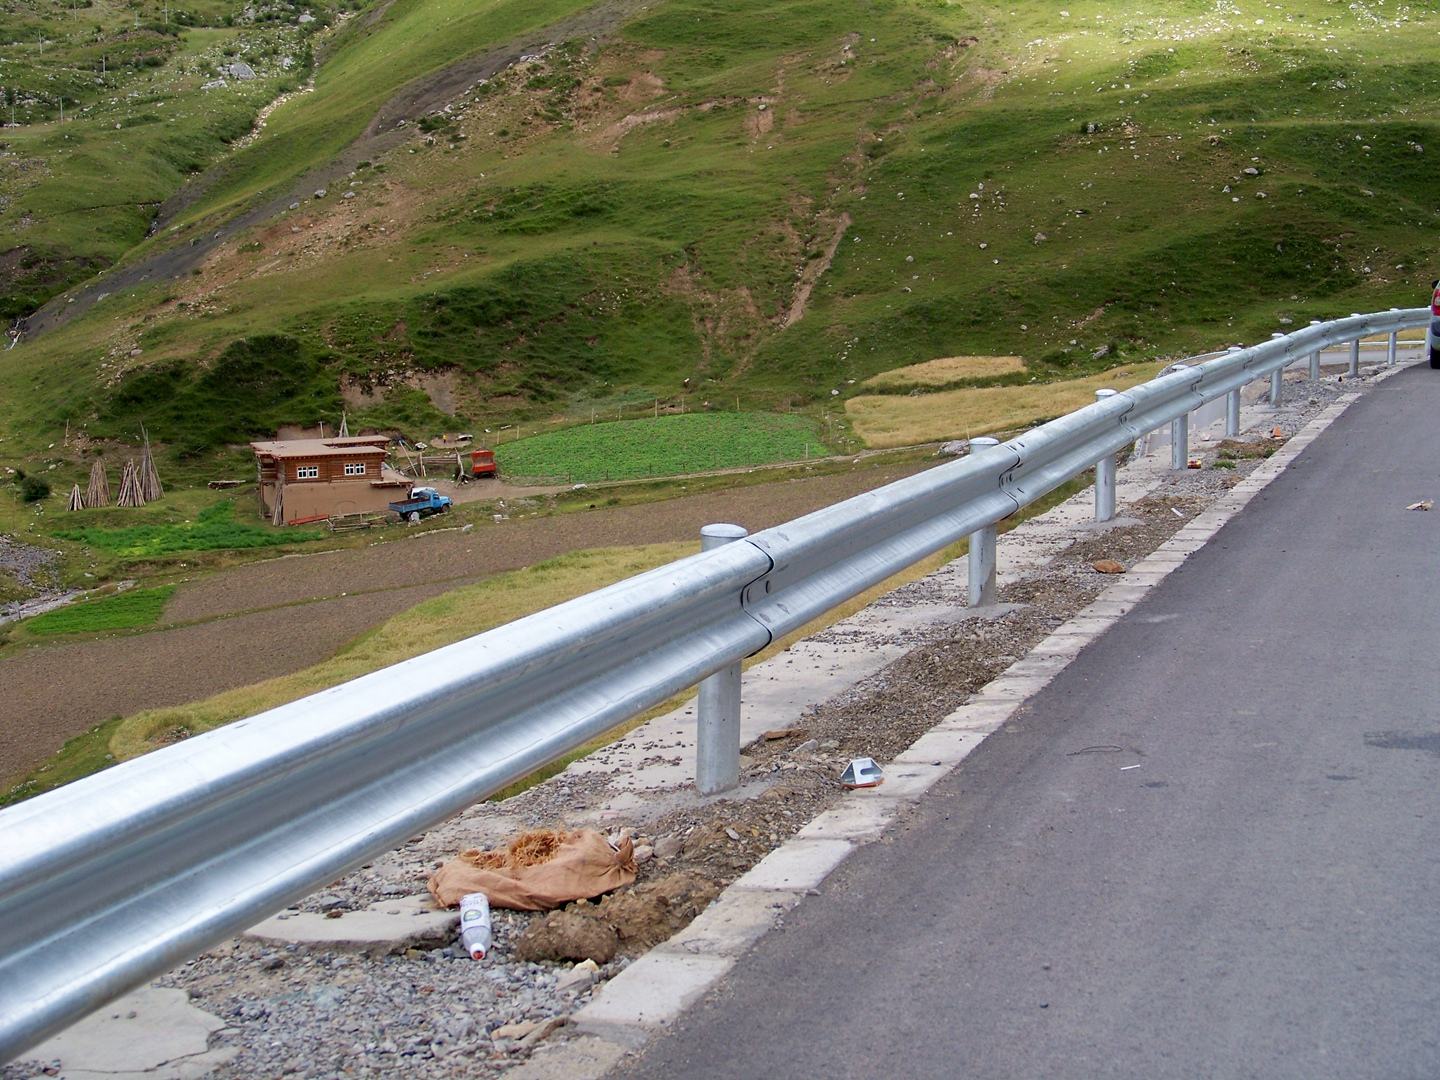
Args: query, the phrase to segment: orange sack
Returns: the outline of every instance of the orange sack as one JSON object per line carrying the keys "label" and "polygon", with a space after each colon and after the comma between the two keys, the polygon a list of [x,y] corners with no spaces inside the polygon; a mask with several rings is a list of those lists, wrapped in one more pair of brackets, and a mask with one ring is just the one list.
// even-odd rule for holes
{"label": "orange sack", "polygon": [[578,899],[589,899],[634,882],[636,875],[632,841],[625,835],[616,848],[601,834],[593,830],[571,831],[542,830],[521,834],[503,851],[466,851],[444,863],[427,881],[429,891],[441,907],[456,907],[464,894],[484,892],[492,907],[534,911],[551,910]]}

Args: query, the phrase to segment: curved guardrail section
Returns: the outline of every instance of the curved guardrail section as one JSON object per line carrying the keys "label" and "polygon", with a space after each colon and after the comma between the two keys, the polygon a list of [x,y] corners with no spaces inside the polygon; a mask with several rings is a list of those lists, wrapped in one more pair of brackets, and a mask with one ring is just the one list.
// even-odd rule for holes
{"label": "curved guardrail section", "polygon": [[0,812],[0,1062],[11,1058],[70,1022],[620,723],[736,662],[924,557],[997,522],[1155,429],[1325,347],[1428,324],[1428,308],[1337,319],[1163,375],[1031,430],[1007,442],[370,675],[136,759]]}

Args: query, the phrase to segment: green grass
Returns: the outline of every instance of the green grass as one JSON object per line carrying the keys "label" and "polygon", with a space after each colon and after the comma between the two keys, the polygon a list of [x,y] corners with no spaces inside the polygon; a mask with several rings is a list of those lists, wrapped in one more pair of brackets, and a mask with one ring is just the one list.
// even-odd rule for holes
{"label": "green grass", "polygon": [[498,446],[496,457],[504,475],[558,479],[566,482],[632,479],[799,460],[828,454],[815,421],[803,416],[720,412],[683,414],[576,426]]}
{"label": "green grass", "polygon": [[201,511],[193,521],[116,527],[94,526],[57,530],[55,535],[125,558],[149,558],[181,552],[256,548],[292,544],[321,539],[327,535],[323,530],[294,527],[282,529],[234,521],[234,503],[225,501]]}
{"label": "green grass", "polygon": [[25,621],[21,625],[29,635],[43,636],[136,629],[156,624],[175,588],[174,584],[154,588],[134,589],[103,598],[85,601],[50,611]]}
{"label": "green grass", "polygon": [[116,762],[109,745],[110,739],[121,723],[122,717],[116,716],[84,733],[67,740],[59,751],[43,765],[24,776],[5,791],[0,791],[0,807],[11,805],[100,771]]}

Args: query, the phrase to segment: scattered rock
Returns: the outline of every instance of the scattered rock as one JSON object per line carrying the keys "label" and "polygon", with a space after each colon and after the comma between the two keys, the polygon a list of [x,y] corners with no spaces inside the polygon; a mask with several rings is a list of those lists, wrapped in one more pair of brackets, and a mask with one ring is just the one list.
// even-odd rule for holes
{"label": "scattered rock", "polygon": [[567,972],[561,975],[558,980],[556,986],[558,990],[582,990],[592,985],[598,980],[600,971],[599,965],[592,959],[587,959],[576,964]]}
{"label": "scattered rock", "polygon": [[1110,559],[1100,559],[1095,561],[1091,564],[1093,569],[1097,572],[1103,574],[1120,574],[1125,573],[1125,567],[1117,561]]}
{"label": "scattered rock", "polygon": [[490,1033],[493,1040],[518,1040],[523,1039],[541,1026],[540,1021],[522,1021],[503,1025]]}
{"label": "scattered rock", "polygon": [[1408,505],[1406,509],[1412,511],[1429,511],[1433,509],[1434,501],[1430,499],[1426,499]]}
{"label": "scattered rock", "polygon": [[937,452],[937,456],[941,456],[958,457],[966,455],[969,451],[969,441],[964,439],[944,442]]}
{"label": "scattered rock", "polygon": [[784,729],[777,729],[766,731],[761,735],[761,739],[765,741],[776,741],[789,738],[802,736],[806,734],[805,729],[799,728],[788,728]]}
{"label": "scattered rock", "polygon": [[683,847],[683,842],[679,836],[670,835],[659,838],[654,845],[654,852],[657,857],[664,859],[671,858],[680,853]]}

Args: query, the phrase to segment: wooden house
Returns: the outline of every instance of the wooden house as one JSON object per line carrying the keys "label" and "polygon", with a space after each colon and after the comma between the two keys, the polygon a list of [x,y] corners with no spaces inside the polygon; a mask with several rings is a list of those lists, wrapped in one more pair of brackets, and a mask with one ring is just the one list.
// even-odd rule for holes
{"label": "wooden house", "polygon": [[385,464],[388,440],[385,435],[260,442],[250,443],[256,458],[261,511],[273,524],[300,524],[329,518],[384,511],[390,501],[403,498],[411,481]]}

